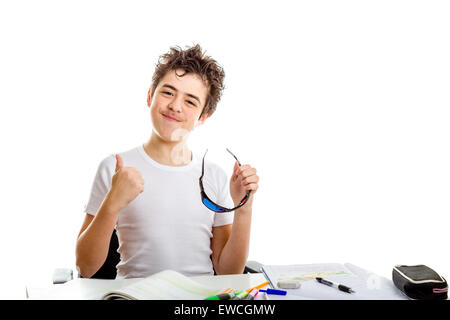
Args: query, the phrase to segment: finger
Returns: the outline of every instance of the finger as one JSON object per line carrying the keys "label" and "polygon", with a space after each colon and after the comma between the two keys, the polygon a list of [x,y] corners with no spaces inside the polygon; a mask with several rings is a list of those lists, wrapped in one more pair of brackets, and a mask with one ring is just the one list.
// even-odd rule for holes
{"label": "finger", "polygon": [[236,170],[236,175],[240,176],[239,175],[249,166],[247,165],[240,165],[242,166],[238,166]]}
{"label": "finger", "polygon": [[259,181],[259,177],[257,175],[254,175],[250,176],[242,180],[242,185],[247,185],[251,183],[258,183]]}
{"label": "finger", "polygon": [[233,181],[237,179],[238,175],[238,173],[239,165],[237,161],[236,161],[234,165],[233,176]]}
{"label": "finger", "polygon": [[116,172],[122,168],[123,166],[123,160],[119,154],[117,154],[115,155],[116,159],[116,163],[115,172]]}
{"label": "finger", "polygon": [[248,168],[243,169],[243,170],[240,174],[243,178],[250,177],[248,176],[256,175],[256,169],[249,166]]}
{"label": "finger", "polygon": [[246,184],[245,189],[246,191],[250,190],[251,191],[257,191],[259,187],[257,183],[252,183],[247,185]]}

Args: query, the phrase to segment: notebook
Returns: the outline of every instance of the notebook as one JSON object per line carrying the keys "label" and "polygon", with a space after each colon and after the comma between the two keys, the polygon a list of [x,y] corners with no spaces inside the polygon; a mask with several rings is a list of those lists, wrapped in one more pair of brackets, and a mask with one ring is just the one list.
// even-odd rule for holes
{"label": "notebook", "polygon": [[[271,283],[274,288],[279,289],[277,285],[278,281],[284,279],[291,279],[300,281],[301,285],[299,289],[285,289],[288,293],[284,298],[271,295],[269,299],[309,299],[332,300],[397,300],[405,298],[398,290],[391,281],[354,265],[348,263],[344,264],[334,263],[323,263],[319,264],[274,265],[266,265],[262,267],[262,271]],[[351,288],[356,292],[348,293],[341,291],[334,287],[327,286],[316,281],[314,277],[320,277]]]}

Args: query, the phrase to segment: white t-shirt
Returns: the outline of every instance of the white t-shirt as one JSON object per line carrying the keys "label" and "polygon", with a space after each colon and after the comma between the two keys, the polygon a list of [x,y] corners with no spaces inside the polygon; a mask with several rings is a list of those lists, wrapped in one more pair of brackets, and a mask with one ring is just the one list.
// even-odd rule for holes
{"label": "white t-shirt", "polygon": [[[160,271],[168,269],[177,271],[188,276],[213,274],[210,243],[212,236],[212,227],[232,224],[235,212],[225,213],[216,213],[205,207],[201,200],[199,183],[202,159],[192,152],[192,160],[188,165],[178,167],[163,165],[153,160],[145,151],[143,145],[119,154],[123,160],[124,166],[136,167],[141,173],[145,182],[143,192],[120,212],[116,226],[119,243],[120,262],[117,266],[117,278],[126,278],[145,277]],[[222,168],[205,159],[205,173],[203,179],[203,184],[206,194],[216,203],[232,208],[233,204],[229,191],[228,177]],[[95,215],[110,188],[116,165],[115,155],[110,155],[100,163],[85,210],[87,214]]]}

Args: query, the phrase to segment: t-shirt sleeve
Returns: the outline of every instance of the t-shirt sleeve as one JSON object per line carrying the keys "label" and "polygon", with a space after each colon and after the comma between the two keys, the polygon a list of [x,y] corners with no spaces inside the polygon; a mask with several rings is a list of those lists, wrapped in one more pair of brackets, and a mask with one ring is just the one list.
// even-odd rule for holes
{"label": "t-shirt sleeve", "polygon": [[90,195],[87,204],[85,205],[84,212],[91,215],[95,216],[111,186],[112,177],[114,173],[116,160],[114,155],[110,155],[101,162],[98,167],[91,189]]}
{"label": "t-shirt sleeve", "polygon": [[[229,182],[227,176],[225,172],[221,170],[219,176],[220,177],[219,181],[219,185],[217,197],[218,201],[217,202],[221,204],[228,208],[234,208],[234,203],[231,197],[229,190]],[[230,212],[220,213],[215,213],[213,227],[216,227],[225,225],[232,224],[234,219],[234,211]]]}

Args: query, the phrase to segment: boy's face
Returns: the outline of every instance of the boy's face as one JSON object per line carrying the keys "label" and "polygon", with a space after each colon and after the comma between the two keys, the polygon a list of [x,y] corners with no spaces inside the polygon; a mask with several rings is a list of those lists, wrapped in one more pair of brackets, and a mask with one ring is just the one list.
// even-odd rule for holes
{"label": "boy's face", "polygon": [[152,95],[151,88],[148,93],[147,103],[150,108],[153,127],[154,132],[165,141],[179,141],[184,138],[197,126],[204,123],[209,115],[204,115],[199,119],[201,113],[205,105],[208,91],[207,87],[198,75],[190,73],[186,74],[180,77],[176,74],[183,74],[185,70],[169,70],[161,80]]}

